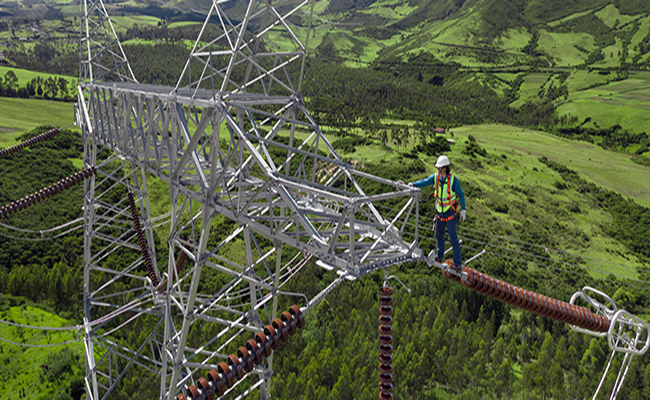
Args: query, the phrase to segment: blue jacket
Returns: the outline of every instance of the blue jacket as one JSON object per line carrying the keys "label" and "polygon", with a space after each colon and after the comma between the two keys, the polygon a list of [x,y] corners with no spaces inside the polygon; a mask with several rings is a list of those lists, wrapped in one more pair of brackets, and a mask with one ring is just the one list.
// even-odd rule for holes
{"label": "blue jacket", "polygon": [[[458,177],[455,177],[451,187],[452,191],[456,193],[462,209],[466,209],[465,202],[464,194],[461,187]],[[425,186],[435,185],[437,178],[438,173],[437,172],[432,175],[426,178],[419,181],[413,182],[413,186],[420,188],[427,187]],[[447,178],[442,178],[442,176],[440,181],[441,185],[445,183]]]}

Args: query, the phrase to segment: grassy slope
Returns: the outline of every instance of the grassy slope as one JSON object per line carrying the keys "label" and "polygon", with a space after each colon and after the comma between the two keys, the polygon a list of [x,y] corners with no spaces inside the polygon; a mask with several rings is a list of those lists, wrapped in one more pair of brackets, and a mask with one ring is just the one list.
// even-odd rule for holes
{"label": "grassy slope", "polygon": [[[591,144],[566,140],[537,131],[499,125],[463,126],[452,130],[456,143],[450,155],[455,170],[463,181],[469,181],[472,186],[481,188],[483,195],[479,198],[468,198],[468,209],[470,214],[480,214],[482,218],[504,228],[510,237],[517,237],[519,228],[546,213],[547,224],[553,227],[560,249],[580,254],[586,261],[586,265],[594,276],[602,277],[609,273],[632,278],[638,277],[635,268],[642,266],[637,258],[628,256],[626,248],[620,243],[606,236],[601,227],[611,223],[611,217],[598,208],[594,208],[591,201],[572,189],[559,190],[553,185],[563,179],[539,162],[539,158],[544,156],[579,172],[582,177],[610,190],[616,191],[635,200],[646,207],[650,207],[650,168],[633,164],[627,155],[609,152]],[[343,155],[347,158],[359,160],[362,164],[384,160],[389,164],[400,161],[400,153],[377,144],[357,148],[354,153]],[[485,159],[478,157],[483,167],[477,169],[460,152],[466,139],[471,133],[488,152],[489,157]],[[535,202],[530,210],[524,211],[512,206],[514,202],[526,202],[526,195],[522,195],[518,190],[527,191]],[[434,172],[435,157],[428,158],[420,155],[429,170],[418,179]],[[503,203],[511,205],[507,213],[495,212],[495,206]],[[579,205],[579,213],[569,211],[573,203]]]}
{"label": "grassy slope", "polygon": [[628,79],[622,81],[607,83],[593,87],[586,86],[582,91],[580,85],[592,85],[606,78],[601,75],[600,79],[593,77],[586,77],[584,72],[575,76],[578,82],[570,94],[569,101],[558,108],[559,114],[571,114],[576,116],[581,120],[589,116],[599,126],[604,128],[619,124],[634,133],[647,132],[650,121],[650,72],[639,72],[631,73]]}
{"label": "grassy slope", "polygon": [[[19,390],[26,388],[27,399],[50,399],[60,388],[68,385],[66,381],[49,382],[44,376],[44,371],[41,366],[46,363],[48,355],[55,354],[61,350],[64,346],[57,346],[41,348],[31,348],[21,347],[2,342],[0,346],[2,350],[0,354],[0,391],[2,399],[19,399]],[[14,327],[2,324],[0,328],[0,337],[14,342],[40,345],[65,342],[77,339],[76,331],[50,332],[32,330]],[[0,319],[12,321],[23,325],[56,327],[71,326],[70,322],[51,313],[29,306],[19,306],[0,312]],[[82,342],[65,345],[72,349],[83,361],[84,354]],[[84,366],[82,361],[79,366]]]}
{"label": "grassy slope", "polygon": [[16,137],[23,133],[40,125],[52,125],[62,127],[69,125],[73,122],[73,115],[74,103],[69,103],[43,100],[8,98],[0,98],[0,147],[8,147],[16,144]]}
{"label": "grassy slope", "polygon": [[519,107],[528,101],[533,101],[538,98],[538,94],[540,89],[545,82],[548,78],[548,73],[532,73],[534,74],[527,75],[523,83],[520,88],[519,93],[519,98],[511,104],[515,107]]}
{"label": "grassy slope", "polygon": [[22,86],[26,83],[35,78],[39,76],[45,79],[50,78],[57,78],[62,77],[67,80],[74,79],[76,87],[76,77],[73,77],[55,74],[46,73],[38,72],[17,68],[10,67],[0,66],[0,74],[3,78],[7,72],[12,70],[18,79],[18,83]]}
{"label": "grassy slope", "polygon": [[650,174],[650,167],[641,166],[630,161],[630,156],[605,150],[595,145],[587,143],[567,140],[541,132],[496,125],[483,125],[454,129],[453,131],[464,136],[471,134],[489,151],[496,151],[498,155],[503,152],[512,154],[521,153],[531,156],[536,160],[543,156],[581,172],[584,177],[600,186],[616,191],[627,197],[633,198],[640,204],[650,208],[650,182],[647,178]]}

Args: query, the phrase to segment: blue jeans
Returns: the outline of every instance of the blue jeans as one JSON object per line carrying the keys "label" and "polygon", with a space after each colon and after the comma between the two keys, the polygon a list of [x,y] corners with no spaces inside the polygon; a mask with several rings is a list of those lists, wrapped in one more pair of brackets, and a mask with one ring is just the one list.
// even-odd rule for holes
{"label": "blue jeans", "polygon": [[446,228],[453,250],[453,263],[459,266],[462,265],[462,258],[460,244],[457,235],[456,227],[458,217],[456,216],[446,222],[441,220],[449,217],[455,214],[454,210],[451,209],[446,212],[438,215],[436,230],[437,234],[437,257],[444,261],[445,243],[445,228]]}

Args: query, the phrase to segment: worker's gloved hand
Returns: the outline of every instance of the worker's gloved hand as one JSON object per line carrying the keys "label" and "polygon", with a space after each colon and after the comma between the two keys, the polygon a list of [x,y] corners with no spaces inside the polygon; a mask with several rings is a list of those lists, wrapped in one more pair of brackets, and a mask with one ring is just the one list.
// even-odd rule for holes
{"label": "worker's gloved hand", "polygon": [[464,208],[462,211],[461,209],[460,216],[460,222],[464,222],[466,219],[466,211]]}

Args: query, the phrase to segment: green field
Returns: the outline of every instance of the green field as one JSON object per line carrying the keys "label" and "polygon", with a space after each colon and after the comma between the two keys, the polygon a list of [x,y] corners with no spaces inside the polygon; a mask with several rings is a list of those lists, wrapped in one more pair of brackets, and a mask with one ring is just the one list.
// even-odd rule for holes
{"label": "green field", "polygon": [[[533,156],[531,163],[536,163],[537,158],[545,156],[549,159],[560,163],[572,169],[580,172],[582,176],[602,187],[613,190],[633,199],[643,206],[650,207],[650,167],[641,166],[632,162],[629,155],[608,151],[589,143],[567,140],[542,132],[499,125],[481,125],[456,128],[453,132],[464,137],[471,134],[490,152]],[[543,179],[543,173],[536,177],[531,174],[523,180]]]}
{"label": "green field", "polygon": [[609,74],[601,74],[597,71],[573,70],[565,83],[571,93],[607,83],[613,76]]}
{"label": "green field", "polygon": [[[631,163],[629,155],[608,151],[588,143],[566,140],[542,132],[501,125],[479,125],[454,128],[446,137],[456,140],[449,155],[454,169],[462,181],[481,188],[481,197],[473,199],[468,198],[468,212],[488,214],[492,220],[508,226],[509,236],[517,237],[516,230],[533,217],[513,208],[506,214],[495,211],[495,205],[501,203],[521,203],[522,197],[521,190],[544,197],[542,207],[566,216],[561,222],[556,239],[563,243],[562,250],[578,253],[584,258],[591,275],[604,278],[610,273],[638,280],[637,268],[642,268],[642,261],[628,255],[628,250],[620,243],[603,234],[601,228],[612,222],[611,215],[601,209],[594,207],[584,196],[573,190],[557,190],[555,185],[562,178],[540,162],[539,158],[543,156],[577,171],[581,177],[604,188],[618,192],[644,206],[650,207],[650,168]],[[388,166],[407,162],[402,152],[410,150],[417,140],[412,138],[410,145],[398,152],[395,148],[386,148],[375,141],[371,144],[357,147],[353,153],[340,154],[349,162],[362,165],[382,163]],[[461,152],[469,135],[473,135],[477,141],[489,153],[487,158],[477,157],[483,167],[477,169]],[[436,157],[420,156],[428,171],[415,178],[419,179],[435,172]],[[578,204],[581,210],[578,214],[569,211],[572,204]],[[305,133],[298,131],[295,136],[304,139]],[[329,141],[333,142],[339,138],[329,134]]]}
{"label": "green field", "polygon": [[534,74],[527,75],[519,91],[519,99],[512,103],[512,106],[519,107],[528,101],[535,101],[538,97],[538,93],[542,86],[547,81],[549,74],[543,73],[532,73]]}
{"label": "green field", "polygon": [[42,100],[30,99],[0,98],[0,147],[5,148],[16,144],[16,137],[41,125],[51,125],[63,127],[73,123],[73,112],[74,104],[70,103]]}
{"label": "green field", "polygon": [[599,17],[608,27],[612,28],[617,25],[621,26],[637,18],[633,16],[622,14],[620,12],[615,5],[611,4],[598,11],[594,13],[597,17]]}
{"label": "green field", "polygon": [[584,16],[593,13],[593,10],[586,10],[588,11],[584,11],[572,14],[566,17],[553,21],[550,22],[546,25],[553,27],[559,25],[564,22],[569,21],[578,17]]}
{"label": "green field", "polygon": [[[622,244],[607,237],[600,232],[600,227],[611,223],[611,217],[601,210],[591,208],[574,192],[557,191],[553,185],[560,177],[539,162],[538,158],[544,156],[579,172],[582,177],[607,189],[614,190],[646,207],[650,207],[650,167],[645,167],[632,163],[629,156],[604,150],[592,144],[566,140],[540,132],[499,125],[464,126],[453,130],[457,144],[471,134],[493,157],[505,155],[507,170],[497,163],[484,163],[486,170],[478,176],[471,176],[488,190],[500,187],[510,200],[521,200],[520,195],[507,189],[513,186],[526,187],[551,194],[563,211],[573,202],[579,202],[582,211],[568,222],[565,241],[567,251],[579,252],[586,260],[586,265],[594,276],[605,277],[609,272],[635,279],[638,275],[635,269],[643,265],[639,259],[625,255],[629,252]],[[572,236],[573,231],[585,233],[590,238],[586,247],[572,248]],[[504,218],[503,214],[495,213],[495,217]],[[510,221],[516,227],[519,223]],[[465,169],[464,174],[471,173]]]}
{"label": "green field", "polygon": [[136,24],[143,26],[156,26],[161,20],[158,18],[144,15],[140,16],[129,15],[127,16],[112,16],[111,20],[117,33],[125,33],[127,29],[131,28]]}
{"label": "green field", "polygon": [[[647,132],[650,121],[650,72],[636,72],[630,74],[629,79],[607,83],[584,90],[572,90],[569,98],[569,102],[560,106],[557,111],[561,114],[571,114],[582,120],[588,117],[592,117],[592,127],[594,121],[600,128],[608,128],[614,125],[619,124],[629,131],[634,133]],[[577,79],[585,79],[579,75]],[[584,84],[590,83],[588,78]]]}
{"label": "green field", "polygon": [[[47,379],[45,365],[55,357],[65,348],[71,349],[73,354],[77,356],[77,361],[73,363],[71,373],[79,374],[83,367],[84,352],[82,342],[59,346],[32,348],[22,347],[0,341],[0,359],[2,363],[0,367],[0,376],[3,380],[0,384],[1,399],[21,399],[20,390],[26,389],[26,398],[33,399],[45,399],[52,398],[61,388],[65,388],[68,384],[69,375],[63,371],[58,380]],[[65,342],[78,339],[76,330],[68,331],[46,331],[23,328],[0,324],[0,337],[14,342],[35,345],[45,345]],[[73,325],[71,322],[43,310],[24,305],[11,307],[0,312],[0,319],[30,326],[37,326],[60,327]],[[50,364],[48,368],[53,374],[56,364]]]}
{"label": "green field", "polygon": [[61,75],[38,72],[17,68],[10,67],[0,66],[0,76],[4,78],[4,77],[9,70],[13,71],[17,78],[18,78],[18,82],[21,86],[33,79],[39,76],[45,79],[50,78],[57,78],[62,77],[67,80],[74,79],[74,85],[77,86],[77,81],[76,77],[73,77]]}
{"label": "green field", "polygon": [[510,29],[503,34],[498,40],[498,44],[501,49],[507,52],[513,53],[517,53],[521,52],[522,48],[526,46],[529,42],[532,36],[531,34],[522,28],[516,29]]}
{"label": "green field", "polygon": [[585,33],[561,33],[551,32],[544,30],[540,30],[539,46],[538,50],[551,56],[553,64],[559,66],[575,66],[583,63],[587,57],[589,55],[579,50],[576,46],[586,49],[587,51],[591,51],[596,48],[593,36]]}
{"label": "green field", "polygon": [[167,25],[168,29],[171,29],[185,26],[198,25],[202,25],[202,23],[198,22],[188,21],[185,21],[181,22],[174,22],[170,23]]}

